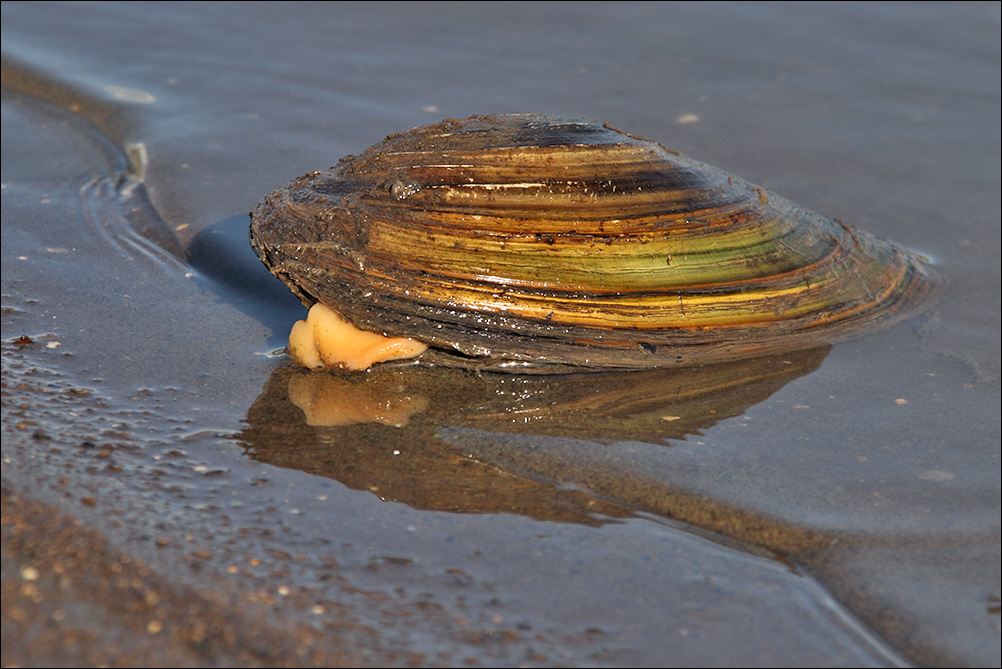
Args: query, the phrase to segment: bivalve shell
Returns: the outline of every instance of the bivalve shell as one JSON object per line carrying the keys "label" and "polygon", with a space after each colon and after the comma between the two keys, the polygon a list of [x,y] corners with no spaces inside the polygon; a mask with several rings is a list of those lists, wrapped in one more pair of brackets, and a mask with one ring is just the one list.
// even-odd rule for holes
{"label": "bivalve shell", "polygon": [[320,302],[363,330],[417,340],[433,347],[422,357],[490,368],[537,367],[545,371],[588,368],[643,368],[731,358],[836,339],[874,324],[898,319],[933,294],[937,281],[924,258],[836,220],[819,215],[733,175],[607,125],[535,114],[516,114],[450,120],[391,136],[358,156],[348,156],[331,169],[304,175],[263,199],[252,211],[251,241],[260,259],[308,305]]}

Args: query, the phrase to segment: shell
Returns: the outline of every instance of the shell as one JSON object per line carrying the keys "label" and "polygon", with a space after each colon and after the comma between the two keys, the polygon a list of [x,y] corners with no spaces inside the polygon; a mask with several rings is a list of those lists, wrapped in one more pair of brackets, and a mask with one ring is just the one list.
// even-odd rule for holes
{"label": "shell", "polygon": [[348,156],[331,169],[304,175],[264,198],[251,213],[251,241],[261,261],[307,305],[323,302],[361,328],[390,335],[415,338],[451,355],[426,353],[424,357],[490,367],[545,365],[545,371],[585,367],[634,369],[732,358],[833,340],[873,324],[898,319],[934,293],[937,281],[924,258],[842,223],[812,212],[744,180],[606,124],[534,114],[516,114],[450,120],[391,136],[358,156]]}

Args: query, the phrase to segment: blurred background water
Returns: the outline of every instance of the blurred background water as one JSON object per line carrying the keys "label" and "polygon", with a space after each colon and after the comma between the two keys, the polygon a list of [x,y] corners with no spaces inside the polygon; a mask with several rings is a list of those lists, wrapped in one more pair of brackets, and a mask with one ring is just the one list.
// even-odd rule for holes
{"label": "blurred background water", "polygon": [[[3,3],[3,489],[65,512],[174,584],[230,594],[241,607],[265,606],[261,630],[301,624],[359,649],[352,663],[647,665],[728,664],[999,665],[1000,522],[1000,12],[998,3],[341,3],[335,4]],[[247,242],[247,210],[272,188],[413,126],[471,114],[522,111],[598,119],[661,143],[929,256],[948,285],[935,307],[916,318],[804,358],[779,360],[723,393],[689,392],[686,420],[674,426],[617,419],[581,424],[579,413],[535,431],[511,416],[553,417],[577,396],[524,380],[448,393],[408,377],[408,396],[425,398],[406,415],[408,424],[309,425],[288,395],[298,375],[277,352],[303,307],[258,263]],[[658,379],[624,402],[655,416],[683,409],[675,385]],[[44,657],[23,641],[42,620],[24,607],[21,626],[4,632],[5,664]],[[20,579],[27,565],[12,557],[3,578]],[[65,610],[56,627],[80,626]],[[21,605],[4,594],[5,615]]]}

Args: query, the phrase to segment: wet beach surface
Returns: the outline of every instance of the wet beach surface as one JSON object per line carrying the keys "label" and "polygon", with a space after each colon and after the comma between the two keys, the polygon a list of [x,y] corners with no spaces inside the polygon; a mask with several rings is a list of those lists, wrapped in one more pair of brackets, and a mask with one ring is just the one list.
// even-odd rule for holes
{"label": "wet beach surface", "polygon": [[[996,665],[1000,660],[1000,315],[999,6],[990,4],[856,5],[314,5],[3,4],[2,319],[3,665],[89,664],[270,665]],[[793,200],[926,254],[948,283],[937,303],[915,318],[847,342],[722,368],[576,382],[388,367],[356,379],[293,370],[281,352],[289,327],[306,310],[257,260],[247,242],[247,209],[280,184],[413,126],[473,114],[522,110],[599,119],[733,172]]]}

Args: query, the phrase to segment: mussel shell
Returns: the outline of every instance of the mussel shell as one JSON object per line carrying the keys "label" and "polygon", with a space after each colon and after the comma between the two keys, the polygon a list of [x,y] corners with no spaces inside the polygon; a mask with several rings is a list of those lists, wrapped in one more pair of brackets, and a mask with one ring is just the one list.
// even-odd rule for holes
{"label": "mussel shell", "polygon": [[496,365],[541,364],[574,367],[640,368],[743,356],[811,341],[828,341],[878,321],[898,318],[931,294],[937,282],[925,259],[838,221],[816,214],[735,176],[604,124],[520,113],[449,120],[389,137],[358,156],[348,156],[331,169],[305,175],[264,198],[252,211],[251,240],[261,260],[308,305],[322,301],[363,329],[419,339],[456,355],[454,361]]}

